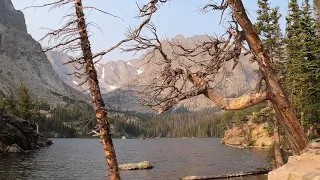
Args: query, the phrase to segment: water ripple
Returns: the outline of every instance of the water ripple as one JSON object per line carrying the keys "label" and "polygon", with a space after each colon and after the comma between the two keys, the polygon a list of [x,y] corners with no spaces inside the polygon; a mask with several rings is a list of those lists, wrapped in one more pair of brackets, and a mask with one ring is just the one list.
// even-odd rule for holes
{"label": "water ripple", "polygon": [[[185,176],[192,175],[214,175],[234,173],[268,167],[269,154],[266,150],[246,149],[238,149],[226,146],[220,144],[220,139],[194,139],[153,139],[141,140],[137,139],[133,140],[114,140],[116,150],[119,164],[133,162],[148,160],[154,165],[154,169],[150,170],[136,171],[125,171],[121,172],[122,179],[129,180],[165,180],[178,179]],[[27,155],[0,155],[0,180],[6,180],[104,180],[106,176],[107,168],[102,146],[99,139],[53,139],[55,144],[51,147],[33,151],[33,152]],[[253,180],[262,180],[267,178],[264,176],[255,176],[248,179]]]}

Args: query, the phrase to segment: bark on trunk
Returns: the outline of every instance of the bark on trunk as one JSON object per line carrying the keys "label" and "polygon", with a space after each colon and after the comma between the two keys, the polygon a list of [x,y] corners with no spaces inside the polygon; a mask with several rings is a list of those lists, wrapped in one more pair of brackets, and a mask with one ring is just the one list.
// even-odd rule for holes
{"label": "bark on trunk", "polygon": [[109,175],[111,180],[120,180],[120,175],[118,167],[117,160],[110,132],[110,125],[108,121],[104,102],[103,102],[101,94],[96,70],[95,70],[93,61],[91,48],[90,43],[87,32],[85,19],[84,16],[82,2],[81,0],[75,0],[76,15],[78,19],[78,29],[81,39],[81,47],[85,61],[85,69],[89,86],[89,89],[96,114],[97,121],[100,127],[100,136],[103,143],[105,153],[108,166],[109,166]]}
{"label": "bark on trunk", "polygon": [[284,161],[282,157],[280,146],[280,141],[279,130],[278,121],[276,116],[274,116],[274,153],[276,165],[276,168],[278,168],[282,166],[283,164],[284,166]]}
{"label": "bark on trunk", "polygon": [[258,104],[266,100],[268,100],[268,96],[266,92],[251,93],[245,94],[239,97],[235,98],[227,98],[223,97],[220,93],[217,92],[213,89],[207,89],[203,94],[218,106],[222,109],[227,110],[239,110],[247,108],[256,104]]}
{"label": "bark on trunk", "polygon": [[232,9],[236,19],[239,24],[242,28],[244,32],[247,41],[249,45],[256,55],[259,66],[266,82],[269,93],[269,97],[273,105],[275,110],[279,115],[279,119],[284,126],[288,134],[289,140],[294,153],[295,154],[300,154],[307,144],[307,141],[304,132],[295,115],[294,110],[288,99],[288,98],[281,85],[277,76],[277,73],[272,65],[268,55],[264,51],[258,34],[248,17],[246,13],[241,0],[229,0],[228,2]]}

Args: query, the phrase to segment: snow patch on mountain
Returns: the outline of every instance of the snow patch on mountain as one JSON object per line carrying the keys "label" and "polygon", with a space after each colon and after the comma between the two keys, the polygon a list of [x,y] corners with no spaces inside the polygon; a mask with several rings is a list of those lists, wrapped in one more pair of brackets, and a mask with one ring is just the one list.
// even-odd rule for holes
{"label": "snow patch on mountain", "polygon": [[79,85],[79,83],[75,81],[71,81],[76,85]]}
{"label": "snow patch on mountain", "polygon": [[135,67],[129,62],[127,62],[127,64],[133,67]]}
{"label": "snow patch on mountain", "polygon": [[109,86],[111,90],[114,90],[118,88],[118,87],[110,85]]}
{"label": "snow patch on mountain", "polygon": [[144,72],[144,70],[142,70],[138,69],[137,72],[137,74],[140,74]]}
{"label": "snow patch on mountain", "polygon": [[105,67],[103,67],[102,72],[101,78],[104,79],[105,77]]}

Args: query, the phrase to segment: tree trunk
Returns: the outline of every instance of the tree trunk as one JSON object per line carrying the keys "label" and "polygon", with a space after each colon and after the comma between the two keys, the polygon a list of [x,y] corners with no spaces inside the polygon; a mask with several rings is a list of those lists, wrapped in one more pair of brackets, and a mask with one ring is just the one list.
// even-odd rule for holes
{"label": "tree trunk", "polygon": [[276,115],[274,115],[274,153],[276,165],[276,168],[278,168],[282,166],[283,164],[284,166],[284,161],[282,157],[280,146],[280,139],[279,130],[278,121]]}
{"label": "tree trunk", "polygon": [[76,15],[78,19],[78,29],[81,39],[81,47],[85,61],[85,70],[89,86],[89,89],[96,114],[97,121],[99,125],[100,129],[100,136],[104,146],[104,149],[108,166],[109,166],[109,175],[111,180],[120,180],[120,175],[118,167],[116,155],[110,132],[110,125],[108,121],[104,102],[103,102],[101,94],[96,70],[95,70],[93,61],[91,48],[90,43],[87,32],[85,19],[84,16],[82,2],[81,0],[75,0]]}
{"label": "tree trunk", "polygon": [[246,39],[250,47],[254,52],[255,56],[257,57],[257,61],[267,85],[269,96],[275,110],[279,115],[279,119],[284,126],[288,135],[291,146],[293,150],[294,154],[300,154],[302,150],[306,147],[307,141],[303,130],[301,125],[300,125],[294,112],[294,108],[290,103],[288,98],[281,85],[277,75],[276,71],[272,65],[269,56],[264,52],[263,47],[258,34],[248,17],[244,8],[241,0],[229,0],[228,2],[232,9],[236,19],[239,24],[242,28]]}

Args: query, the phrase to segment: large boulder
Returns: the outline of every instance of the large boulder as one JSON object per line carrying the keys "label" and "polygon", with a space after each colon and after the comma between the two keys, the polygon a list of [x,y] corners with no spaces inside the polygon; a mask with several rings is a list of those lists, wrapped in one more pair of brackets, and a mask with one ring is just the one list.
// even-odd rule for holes
{"label": "large boulder", "polygon": [[2,115],[4,114],[0,115],[0,153],[15,152],[22,152],[26,150],[36,149],[38,147],[44,147],[52,144],[52,141],[49,141],[46,137],[42,136],[40,136],[38,132],[37,133],[35,124],[12,115]]}
{"label": "large boulder", "polygon": [[268,176],[268,180],[320,180],[320,143],[313,142],[308,145],[308,147],[302,155],[298,156],[293,156],[289,157],[287,164],[273,171],[269,172]]}

